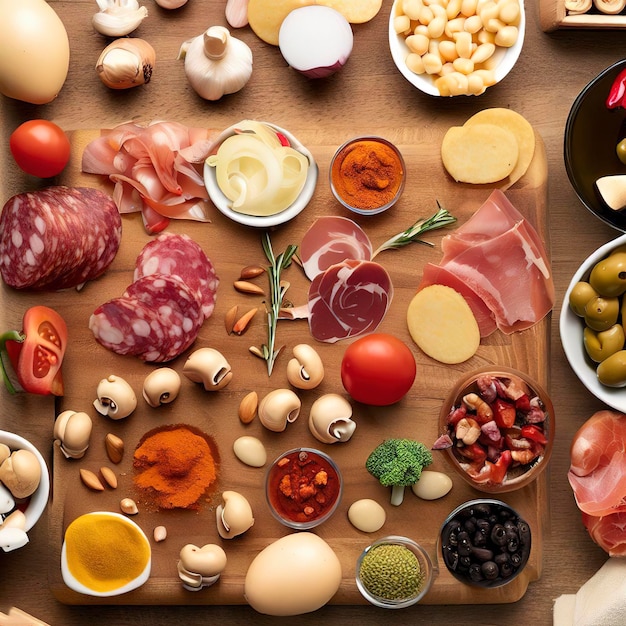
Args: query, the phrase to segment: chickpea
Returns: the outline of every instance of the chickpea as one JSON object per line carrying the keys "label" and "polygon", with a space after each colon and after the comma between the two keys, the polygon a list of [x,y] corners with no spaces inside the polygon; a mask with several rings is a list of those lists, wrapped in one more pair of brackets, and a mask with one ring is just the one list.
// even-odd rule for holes
{"label": "chickpea", "polygon": [[569,305],[572,310],[578,317],[585,317],[585,307],[588,302],[599,295],[595,289],[587,282],[583,281],[580,281],[575,284],[570,293],[569,300]]}
{"label": "chickpea", "polygon": [[606,330],[616,323],[619,315],[620,304],[618,297],[608,298],[598,296],[591,299],[585,306],[585,315],[584,317],[586,325],[592,329],[598,331]]}
{"label": "chickpea", "polygon": [[508,25],[502,28],[496,33],[495,40],[496,45],[507,48],[512,46],[516,43],[518,36],[518,31],[517,27]]}
{"label": "chickpea", "polygon": [[406,38],[406,44],[410,51],[415,53],[421,56],[427,52],[429,48],[429,38],[425,35],[419,34],[415,34]]}
{"label": "chickpea", "polygon": [[590,275],[589,280],[590,285],[596,290],[599,295],[609,297],[620,296],[626,292],[626,252],[612,253],[606,258],[598,262],[593,268]]}
{"label": "chickpea", "polygon": [[583,340],[584,346],[588,355],[594,362],[599,363],[603,361],[620,350],[623,350],[626,338],[622,324],[615,324],[606,331],[596,332],[586,326],[583,332]]}
{"label": "chickpea", "polygon": [[622,387],[626,386],[626,350],[620,350],[607,358],[599,364],[596,371],[599,382],[610,387]]}

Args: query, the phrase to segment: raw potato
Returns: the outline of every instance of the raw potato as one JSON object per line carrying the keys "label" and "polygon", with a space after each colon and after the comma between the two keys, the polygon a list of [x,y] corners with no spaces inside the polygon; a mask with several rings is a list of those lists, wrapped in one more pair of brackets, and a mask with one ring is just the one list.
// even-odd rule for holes
{"label": "raw potato", "polygon": [[469,306],[461,294],[449,287],[442,285],[430,285],[419,291],[410,302],[407,313],[407,322],[410,335],[420,349],[433,359],[446,364],[457,364],[466,361],[476,353],[480,344],[480,331],[475,318]]}
{"label": "raw potato", "polygon": [[449,128],[444,137],[441,149],[442,160],[445,168],[456,181],[473,184],[484,184],[497,182],[509,176],[515,167],[519,156],[519,147],[514,134],[510,131],[494,124],[475,124]]}
{"label": "raw potato", "polygon": [[480,124],[492,124],[510,131],[516,138],[519,152],[517,162],[509,176],[508,187],[516,182],[526,173],[534,155],[536,139],[533,127],[522,115],[510,109],[502,108],[488,108],[475,114],[466,121],[465,126]]}
{"label": "raw potato", "polygon": [[367,22],[374,18],[378,13],[382,5],[382,0],[319,0],[315,3],[326,6],[334,9],[343,15],[349,23],[358,24]]}

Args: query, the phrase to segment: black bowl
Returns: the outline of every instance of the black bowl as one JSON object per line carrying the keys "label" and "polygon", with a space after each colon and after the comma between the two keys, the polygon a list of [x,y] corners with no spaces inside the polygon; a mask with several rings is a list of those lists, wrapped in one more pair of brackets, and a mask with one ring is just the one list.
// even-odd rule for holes
{"label": "black bowl", "polygon": [[616,211],[609,208],[602,200],[595,186],[595,181],[602,176],[618,174],[626,174],[626,165],[619,160],[616,153],[616,147],[620,140],[626,137],[626,109],[608,109],[605,103],[613,82],[622,69],[626,68],[626,59],[618,62],[605,69],[582,90],[573,103],[565,126],[564,145],[564,156],[566,170],[571,183],[580,200],[589,211],[615,229],[626,232],[626,211]]}

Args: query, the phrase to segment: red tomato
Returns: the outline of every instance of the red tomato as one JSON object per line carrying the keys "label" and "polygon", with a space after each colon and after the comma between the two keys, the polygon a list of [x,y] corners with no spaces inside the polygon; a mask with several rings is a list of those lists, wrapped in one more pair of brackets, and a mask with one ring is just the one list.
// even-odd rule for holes
{"label": "red tomato", "polygon": [[22,124],[11,134],[9,142],[11,152],[18,166],[26,173],[42,178],[52,177],[60,173],[68,163],[70,156],[70,142],[63,130],[57,125],[46,120],[37,119],[28,121]]}
{"label": "red tomato", "polygon": [[406,344],[392,335],[381,333],[375,333],[356,340],[345,351],[341,366],[341,377],[344,387],[353,399],[364,404],[383,406],[393,404],[405,396],[414,382],[416,374],[416,364],[413,354]]}
{"label": "red tomato", "polygon": [[[64,391],[61,367],[66,349],[68,335],[65,320],[55,311],[45,306],[34,306],[27,310],[23,319],[23,329],[19,340],[5,339],[6,350],[18,380],[25,392],[46,395],[50,394],[61,396]],[[6,335],[16,335],[14,332]]]}

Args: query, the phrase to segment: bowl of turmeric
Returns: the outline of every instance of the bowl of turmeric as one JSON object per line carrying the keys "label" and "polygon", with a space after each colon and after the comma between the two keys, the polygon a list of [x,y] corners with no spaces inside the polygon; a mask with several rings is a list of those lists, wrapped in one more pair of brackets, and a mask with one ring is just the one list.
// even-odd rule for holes
{"label": "bowl of turmeric", "polygon": [[336,199],[346,208],[355,213],[362,215],[372,215],[381,213],[392,207],[402,195],[406,180],[406,170],[403,157],[399,149],[387,139],[375,136],[360,136],[349,140],[339,147],[332,159],[329,172],[331,190]]}

